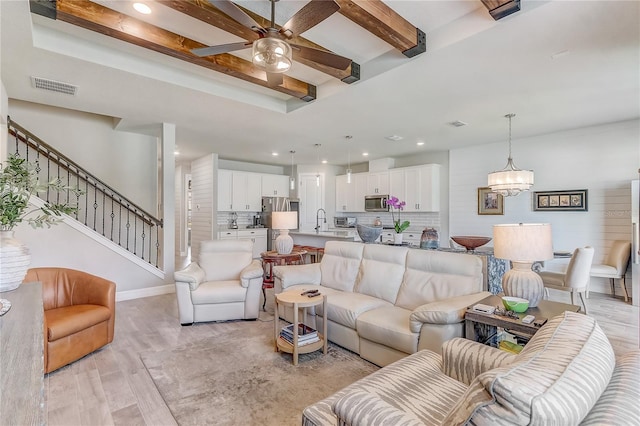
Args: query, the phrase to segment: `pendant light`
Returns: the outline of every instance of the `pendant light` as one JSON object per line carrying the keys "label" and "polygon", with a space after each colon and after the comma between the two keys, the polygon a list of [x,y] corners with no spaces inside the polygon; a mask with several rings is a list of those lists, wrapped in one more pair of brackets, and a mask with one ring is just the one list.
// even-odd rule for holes
{"label": "pendant light", "polygon": [[[321,146],[321,144],[315,144],[315,145],[317,152],[317,156],[318,168],[320,164],[319,154],[319,150]],[[319,168],[316,175],[316,186],[319,187],[320,187],[320,177]]]}
{"label": "pendant light", "polygon": [[290,184],[290,190],[295,190],[296,185],[295,187],[294,167],[294,155],[296,151],[294,150],[290,150],[291,158],[291,165]]}
{"label": "pendant light", "polygon": [[513,112],[504,116],[509,119],[509,155],[507,163],[504,169],[500,171],[495,171],[488,174],[488,185],[492,191],[505,196],[517,196],[522,192],[530,189],[534,182],[534,175],[532,170],[522,170],[517,168],[513,163],[511,151],[511,124],[512,118],[516,116]]}
{"label": "pendant light", "polygon": [[349,135],[345,136],[345,137],[347,141],[348,149],[348,166],[346,171],[347,177],[347,183],[350,184],[351,184],[351,179],[352,171],[350,165],[350,148],[349,143],[353,136]]}

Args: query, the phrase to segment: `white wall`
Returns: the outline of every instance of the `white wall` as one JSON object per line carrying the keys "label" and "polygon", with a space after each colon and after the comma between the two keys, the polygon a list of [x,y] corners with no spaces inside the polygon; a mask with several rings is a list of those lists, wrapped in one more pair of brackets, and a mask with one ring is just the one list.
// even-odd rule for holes
{"label": "white wall", "polygon": [[[502,169],[506,163],[508,152],[507,141],[483,146],[452,150],[450,156],[450,235],[481,235],[492,236],[492,225],[500,223],[535,222],[552,224],[554,250],[572,250],[577,247],[591,245],[596,249],[594,263],[601,263],[608,252],[612,240],[618,239],[631,240],[630,209],[630,183],[637,175],[640,157],[640,119],[623,122],[584,128],[524,139],[513,139],[512,150],[514,162],[519,168],[535,170],[535,185],[532,191],[588,189],[588,212],[547,212],[533,211],[532,193],[528,192],[515,197],[505,197],[504,216],[477,216],[477,188],[486,186],[488,172]],[[604,280],[592,279],[592,291],[608,292],[607,285]]]}
{"label": "white wall", "polygon": [[11,119],[78,164],[153,215],[158,216],[158,137],[145,135],[114,130],[113,118],[109,117],[10,99],[8,107]]}
{"label": "white wall", "polygon": [[210,154],[191,163],[192,186],[192,209],[191,256],[192,260],[196,260],[198,256],[200,242],[213,239],[217,236],[217,160],[217,154]]}

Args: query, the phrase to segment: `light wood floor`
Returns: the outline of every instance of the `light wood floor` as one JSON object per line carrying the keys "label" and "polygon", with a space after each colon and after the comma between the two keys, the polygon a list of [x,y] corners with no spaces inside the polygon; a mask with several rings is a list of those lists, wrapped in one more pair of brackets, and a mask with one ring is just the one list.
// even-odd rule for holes
{"label": "light wood floor", "polygon": [[[46,410],[49,425],[171,425],[176,424],[140,359],[139,355],[147,351],[161,351],[204,339],[213,339],[230,324],[221,323],[202,324],[191,327],[180,327],[177,317],[177,307],[174,294],[117,302],[115,339],[112,344],[72,364],[45,376],[45,388]],[[595,317],[609,338],[617,354],[638,347],[638,308],[606,295],[592,293],[587,303],[589,314]],[[551,293],[551,300],[569,303],[569,293]],[[267,292],[268,301],[273,298],[272,293]],[[266,308],[273,310],[271,301]]]}

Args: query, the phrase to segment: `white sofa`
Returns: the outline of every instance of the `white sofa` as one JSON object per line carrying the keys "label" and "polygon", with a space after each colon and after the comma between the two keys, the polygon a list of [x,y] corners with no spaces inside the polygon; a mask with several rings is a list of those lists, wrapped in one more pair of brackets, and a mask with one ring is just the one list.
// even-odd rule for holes
{"label": "white sofa", "polygon": [[219,321],[241,319],[257,319],[259,314],[260,296],[263,280],[263,270],[260,260],[253,260],[253,242],[246,240],[212,240],[201,242],[198,262],[193,262],[183,270],[175,272],[176,290],[180,323],[185,326],[196,322]]}
{"label": "white sofa", "polygon": [[[381,367],[423,349],[440,352],[442,343],[452,338],[464,336],[463,319],[466,308],[491,294],[483,290],[482,260],[476,256],[377,244],[330,241],[326,243],[322,262],[313,264],[278,266],[274,268],[275,292],[298,291],[315,288],[327,296],[327,313],[320,308],[311,311],[309,326],[322,329],[322,321],[327,320],[329,340],[356,353]],[[292,311],[280,311],[280,316],[291,321]]]}

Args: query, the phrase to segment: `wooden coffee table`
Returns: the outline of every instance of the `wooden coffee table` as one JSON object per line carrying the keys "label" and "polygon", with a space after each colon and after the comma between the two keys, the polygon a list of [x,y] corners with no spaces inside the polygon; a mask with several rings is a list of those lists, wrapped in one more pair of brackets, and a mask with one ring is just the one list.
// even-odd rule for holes
{"label": "wooden coffee table", "polygon": [[[543,300],[536,307],[527,309],[524,313],[517,313],[517,319],[495,314],[487,314],[474,311],[472,306],[468,307],[465,314],[465,338],[472,340],[485,342],[493,337],[496,333],[498,327],[523,335],[531,337],[541,328],[532,323],[526,324],[522,323],[522,318],[528,315],[532,315],[539,319],[550,319],[567,311],[576,312],[580,312],[580,306],[568,304]],[[500,295],[492,295],[480,301],[479,303],[496,307],[503,307]]]}
{"label": "wooden coffee table", "polygon": [[[323,320],[323,331],[318,330],[319,341],[308,344],[302,346],[298,345],[298,324],[306,322],[306,308],[314,306],[322,305],[326,317],[326,300],[327,296],[322,294],[311,298],[300,294],[302,290],[292,290],[283,292],[275,295],[275,312],[274,325],[275,351],[280,350],[287,353],[292,353],[294,366],[298,364],[298,355],[312,352],[323,348],[323,354],[327,354],[327,321]],[[294,341],[293,345],[279,337],[281,329],[279,314],[279,305],[293,307]],[[299,321],[299,317],[300,309],[302,312],[302,322]]]}

